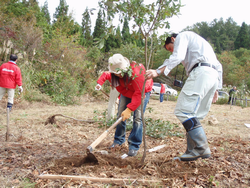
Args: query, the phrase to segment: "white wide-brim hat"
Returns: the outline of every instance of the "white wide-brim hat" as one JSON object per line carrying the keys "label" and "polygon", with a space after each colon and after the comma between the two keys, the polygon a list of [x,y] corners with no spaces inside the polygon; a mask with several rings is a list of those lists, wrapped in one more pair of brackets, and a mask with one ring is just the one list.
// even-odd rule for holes
{"label": "white wide-brim hat", "polygon": [[121,70],[127,70],[129,68],[130,64],[129,60],[125,57],[120,54],[114,54],[113,56],[109,58],[108,63],[109,72],[117,74],[120,74],[121,72]]}

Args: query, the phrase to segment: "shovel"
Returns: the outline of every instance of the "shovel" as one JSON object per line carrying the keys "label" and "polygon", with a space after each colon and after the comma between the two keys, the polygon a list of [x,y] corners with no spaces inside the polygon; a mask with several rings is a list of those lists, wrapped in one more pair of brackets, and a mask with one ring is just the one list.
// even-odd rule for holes
{"label": "shovel", "polygon": [[109,132],[113,129],[122,121],[122,117],[120,117],[117,121],[104,132],[90,145],[87,148],[87,157],[85,158],[85,162],[83,163],[89,162],[93,162],[97,163],[98,161],[97,159],[92,152],[99,143],[107,136]]}

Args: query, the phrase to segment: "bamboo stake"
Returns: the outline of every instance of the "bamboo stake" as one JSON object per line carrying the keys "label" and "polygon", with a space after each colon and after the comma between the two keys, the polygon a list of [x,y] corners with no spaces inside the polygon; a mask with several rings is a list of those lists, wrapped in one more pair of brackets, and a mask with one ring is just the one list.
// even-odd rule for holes
{"label": "bamboo stake", "polygon": [[162,183],[162,182],[158,180],[154,180],[138,179],[131,179],[113,178],[107,178],[91,177],[81,176],[63,175],[57,175],[45,174],[43,175],[39,175],[38,177],[42,179],[49,179],[53,180],[62,179],[66,179],[77,180],[88,181],[100,183],[116,183],[121,184],[128,183],[137,182],[141,184],[145,184],[150,185],[155,184],[157,183],[158,185]]}
{"label": "bamboo stake", "polygon": [[10,140],[9,139],[9,108],[7,108],[7,124],[6,137],[6,141]]}

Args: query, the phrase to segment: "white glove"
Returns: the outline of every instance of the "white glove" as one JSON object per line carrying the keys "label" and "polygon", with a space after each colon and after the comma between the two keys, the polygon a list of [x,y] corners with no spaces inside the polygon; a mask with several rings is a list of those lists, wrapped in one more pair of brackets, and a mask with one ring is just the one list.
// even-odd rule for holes
{"label": "white glove", "polygon": [[18,89],[19,93],[22,93],[23,91],[22,85],[21,87],[20,85]]}
{"label": "white glove", "polygon": [[99,90],[98,91],[103,87],[99,84],[98,83],[95,87],[95,90]]}

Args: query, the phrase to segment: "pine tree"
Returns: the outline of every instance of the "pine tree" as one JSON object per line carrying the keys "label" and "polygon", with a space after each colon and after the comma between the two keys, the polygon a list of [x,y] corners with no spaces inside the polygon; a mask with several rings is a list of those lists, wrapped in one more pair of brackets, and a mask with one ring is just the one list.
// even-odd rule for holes
{"label": "pine tree", "polygon": [[119,48],[121,47],[122,42],[122,38],[120,28],[120,26],[118,26],[116,30],[115,40],[116,42],[116,47]]}
{"label": "pine tree", "polygon": [[244,22],[243,22],[239,32],[236,39],[234,43],[235,47],[235,49],[243,48],[250,49],[250,41],[249,41],[250,39],[248,27],[246,23]]}
{"label": "pine tree", "polygon": [[129,44],[131,41],[131,36],[129,30],[129,23],[127,17],[125,17],[123,26],[122,33],[123,44]]}
{"label": "pine tree", "polygon": [[68,15],[68,12],[69,6],[67,5],[65,0],[60,0],[60,4],[59,5],[56,9],[56,11],[54,15],[53,16],[54,20],[53,21],[53,29],[57,28],[58,29],[63,33],[67,34],[68,35],[72,35],[78,32],[79,32],[80,27],[79,24],[75,23],[71,15]]}
{"label": "pine tree", "polygon": [[92,45],[91,27],[91,21],[89,13],[88,8],[86,8],[84,13],[81,15],[83,15],[82,22],[82,41],[81,43],[82,45],[87,47]]}
{"label": "pine tree", "polygon": [[108,38],[105,42],[105,44],[104,49],[105,47],[104,51],[107,52],[109,51],[113,48],[117,48],[117,44],[115,40],[115,35],[111,34],[110,34]]}
{"label": "pine tree", "polygon": [[101,10],[101,8],[98,13],[98,18],[97,16],[96,23],[94,29],[93,35],[93,39],[100,39],[104,31],[104,26],[105,28],[104,24],[103,17]]}
{"label": "pine tree", "polygon": [[48,8],[48,1],[47,0],[43,3],[45,4],[41,7],[41,11],[44,15],[45,19],[46,19],[48,24],[50,24],[51,18],[50,19],[50,14]]}

